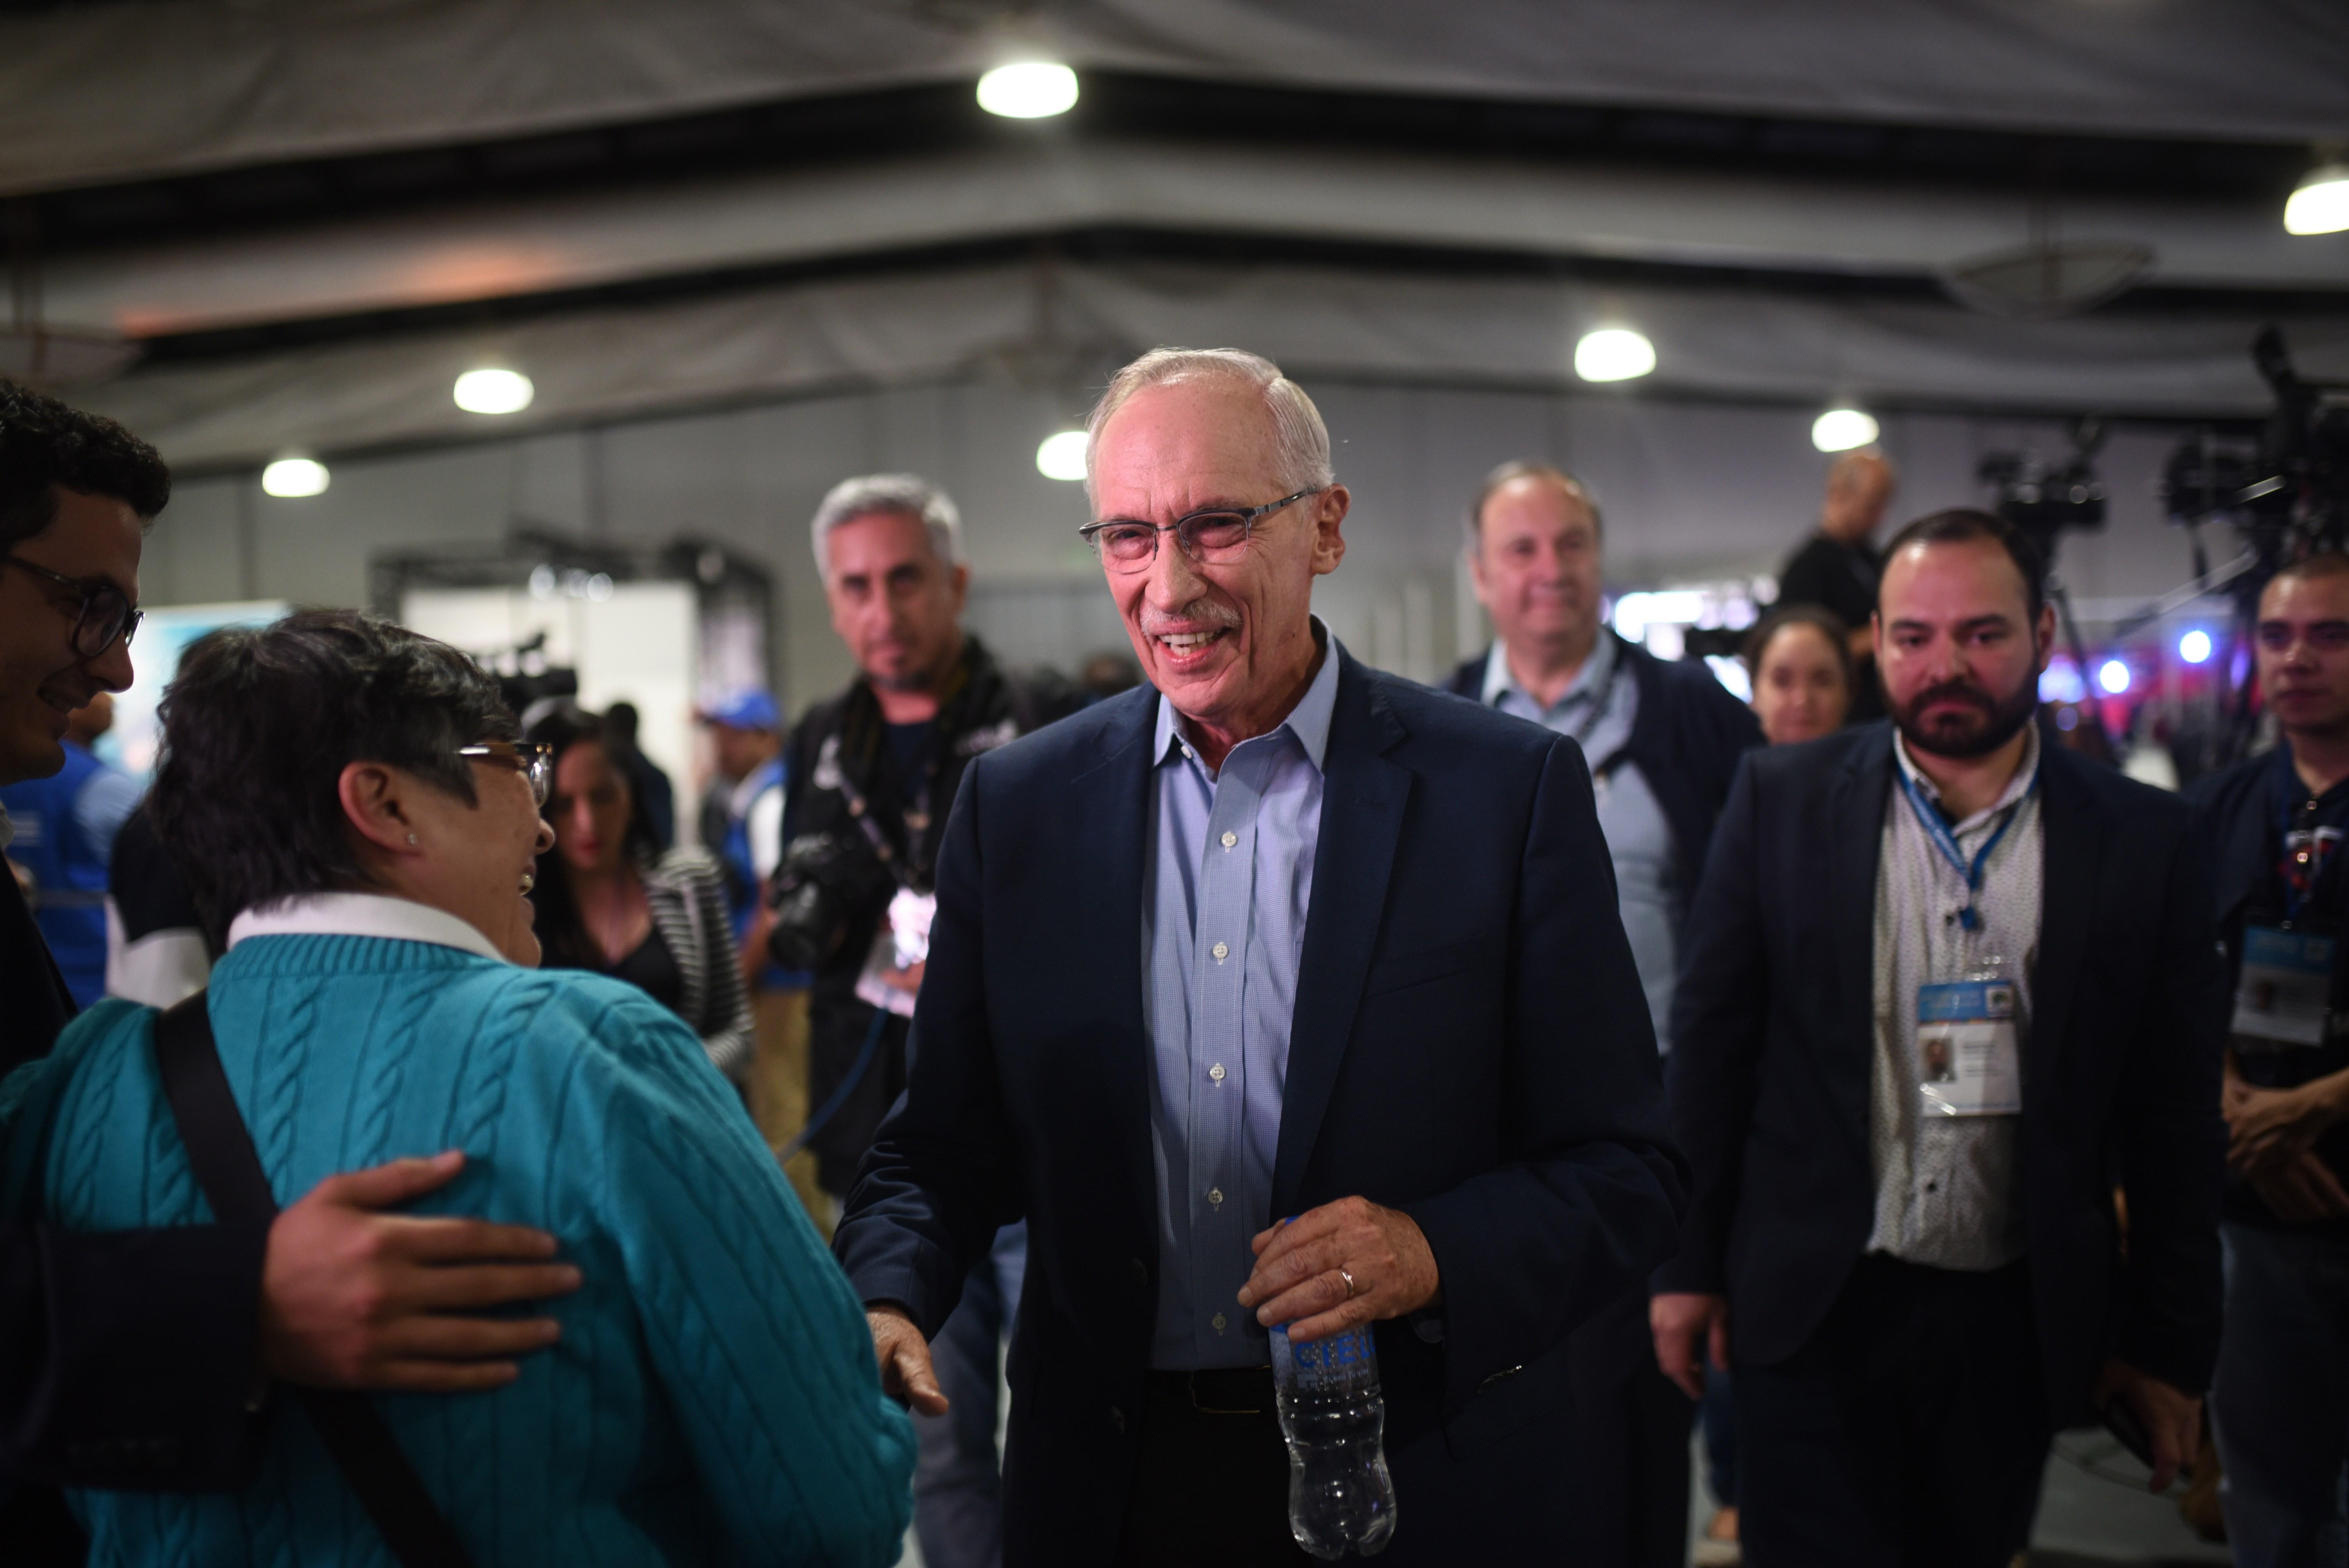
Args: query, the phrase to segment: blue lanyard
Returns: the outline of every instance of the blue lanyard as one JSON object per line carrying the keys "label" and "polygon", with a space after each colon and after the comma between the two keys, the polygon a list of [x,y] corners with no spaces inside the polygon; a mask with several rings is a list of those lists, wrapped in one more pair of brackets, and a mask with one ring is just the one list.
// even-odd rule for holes
{"label": "blue lanyard", "polygon": [[2012,826],[2022,807],[2038,783],[2035,772],[2030,787],[2007,810],[1998,825],[1969,862],[1951,829],[1908,771],[1895,767],[1917,820],[1941,856],[1965,880],[1969,892],[1968,903],[1958,912],[1961,926],[1969,933],[1979,931],[1982,923],[1972,901],[1982,887],[1986,862]]}

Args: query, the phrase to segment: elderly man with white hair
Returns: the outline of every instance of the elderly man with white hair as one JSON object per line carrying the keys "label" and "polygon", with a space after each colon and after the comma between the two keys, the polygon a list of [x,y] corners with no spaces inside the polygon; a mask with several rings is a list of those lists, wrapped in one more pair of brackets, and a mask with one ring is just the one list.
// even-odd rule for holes
{"label": "elderly man with white hair", "polygon": [[1004,1553],[1007,1563],[1301,1563],[1287,1519],[1288,1462],[1275,1412],[1268,1329],[1281,1325],[1294,1343],[1373,1324],[1399,1522],[1385,1556],[1396,1563],[1575,1560],[1567,1335],[1643,1282],[1673,1248],[1685,1171],[1666,1131],[1650,1018],[1620,923],[1585,763],[1573,740],[1362,667],[1309,610],[1313,581],[1340,565],[1350,496],[1330,472],[1329,435],[1309,398],[1266,359],[1235,351],[1154,351],[1116,376],[1091,418],[1092,541],[1149,684],[980,758],[967,771],[946,832],[907,1091],[879,1132],[835,1241],[867,1309],[885,1385],[925,1410],[941,1404],[927,1346],[998,1225],[1029,1220],[1030,1276],[1012,1349]]}

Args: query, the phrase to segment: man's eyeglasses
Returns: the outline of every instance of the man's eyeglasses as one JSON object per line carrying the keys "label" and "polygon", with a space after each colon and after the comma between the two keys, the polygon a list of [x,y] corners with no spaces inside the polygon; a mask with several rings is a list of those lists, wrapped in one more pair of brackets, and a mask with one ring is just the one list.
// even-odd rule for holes
{"label": "man's eyeglasses", "polygon": [[127,644],[143,619],[143,613],[134,607],[124,593],[111,583],[91,585],[11,554],[0,555],[0,560],[51,583],[75,597],[79,606],[69,636],[69,645],[79,658],[95,659],[106,654],[119,638]]}
{"label": "man's eyeglasses", "polygon": [[492,740],[460,748],[454,753],[460,758],[490,759],[514,768],[528,779],[536,805],[543,809],[550,796],[554,758],[553,745],[545,742]]}
{"label": "man's eyeglasses", "polygon": [[1128,520],[1107,520],[1088,524],[1078,531],[1111,570],[1127,573],[1145,569],[1157,556],[1160,534],[1172,532],[1185,555],[1196,563],[1222,563],[1237,559],[1244,551],[1259,520],[1326,487],[1316,486],[1249,510],[1214,508],[1192,512],[1164,527]]}

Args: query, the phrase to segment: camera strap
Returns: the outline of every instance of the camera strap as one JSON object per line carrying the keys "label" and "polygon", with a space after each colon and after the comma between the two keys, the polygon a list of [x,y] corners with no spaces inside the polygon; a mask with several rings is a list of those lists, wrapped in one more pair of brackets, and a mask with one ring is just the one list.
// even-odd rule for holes
{"label": "camera strap", "polygon": [[[232,1223],[268,1222],[280,1210],[222,1066],[207,1011],[207,992],[200,991],[160,1015],[155,1024],[155,1052],[163,1088],[197,1182],[219,1221]],[[329,1455],[402,1568],[471,1568],[468,1553],[398,1446],[387,1421],[365,1395],[350,1391],[302,1388],[295,1391]]]}

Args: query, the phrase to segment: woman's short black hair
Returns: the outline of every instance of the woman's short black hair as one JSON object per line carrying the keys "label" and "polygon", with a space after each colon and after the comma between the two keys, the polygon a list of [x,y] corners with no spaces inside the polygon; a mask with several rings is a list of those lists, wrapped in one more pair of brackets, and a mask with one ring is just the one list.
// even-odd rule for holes
{"label": "woman's short black hair", "polygon": [[[594,743],[603,749],[610,767],[629,792],[630,809],[623,843],[627,858],[643,867],[657,858],[661,844],[636,772],[636,752],[608,712],[602,717],[567,702],[556,707],[531,725],[526,738],[553,747],[552,765],[559,770],[563,755],[580,743]],[[549,967],[603,968],[606,958],[586,931],[561,850],[552,845],[538,857],[534,884],[530,895],[537,912],[533,926],[543,946],[543,965]]]}
{"label": "woman's short black hair", "polygon": [[1830,645],[1847,693],[1855,694],[1856,672],[1848,644],[1848,629],[1841,617],[1821,605],[1801,603],[1773,610],[1755,625],[1744,643],[1743,658],[1750,677],[1758,684],[1764,655],[1777,634],[1791,625],[1807,625],[1820,632]]}
{"label": "woman's short black hair", "polygon": [[55,399],[0,378],[0,551],[47,531],[57,515],[60,488],[121,500],[143,521],[150,521],[169,503],[171,472],[153,448],[111,419],[78,410]]}
{"label": "woman's short black hair", "polygon": [[486,739],[514,738],[516,726],[492,676],[455,648],[371,615],[336,610],[303,611],[265,627],[225,627],[191,644],[160,707],[164,738],[150,803],[165,842],[187,875],[201,914],[216,942],[237,913],[305,894],[370,886],[339,800],[339,775],[351,761],[382,762],[414,773],[470,804],[476,800],[471,766],[455,750]]}

